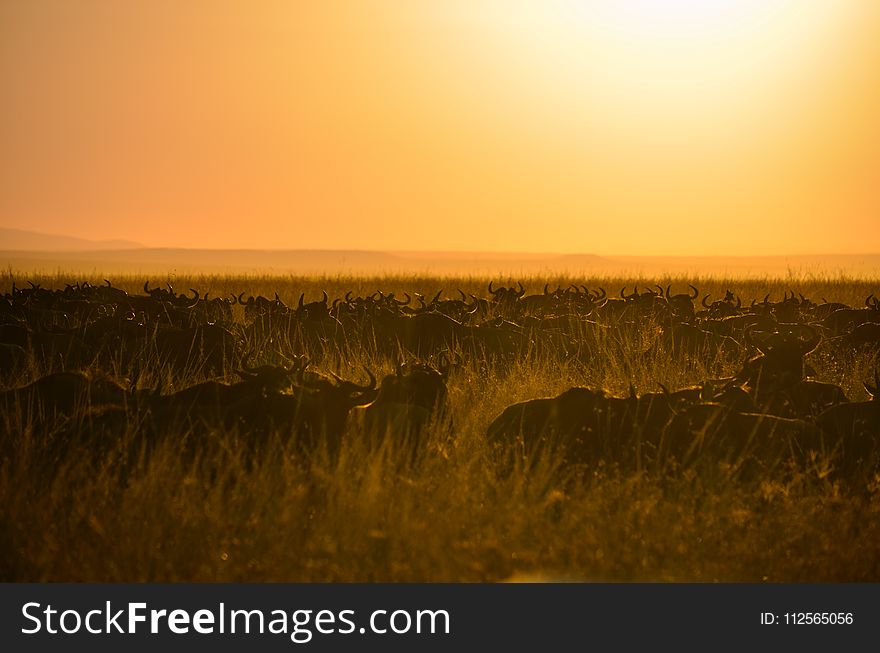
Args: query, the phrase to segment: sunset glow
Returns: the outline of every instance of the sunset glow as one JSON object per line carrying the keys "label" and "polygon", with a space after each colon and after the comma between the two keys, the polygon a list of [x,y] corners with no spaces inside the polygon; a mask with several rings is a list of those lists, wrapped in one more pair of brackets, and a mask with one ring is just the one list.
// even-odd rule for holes
{"label": "sunset glow", "polygon": [[847,253],[877,250],[880,229],[880,4],[870,0],[430,0],[418,1],[224,2],[11,0],[0,5],[0,226],[102,239],[129,239],[153,246],[582,252],[613,254]]}

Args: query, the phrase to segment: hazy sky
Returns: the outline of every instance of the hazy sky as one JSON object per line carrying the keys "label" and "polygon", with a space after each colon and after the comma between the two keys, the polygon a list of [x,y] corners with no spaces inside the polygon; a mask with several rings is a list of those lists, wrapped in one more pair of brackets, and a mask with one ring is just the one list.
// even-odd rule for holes
{"label": "hazy sky", "polygon": [[880,250],[880,2],[873,0],[295,0],[254,2],[213,0],[2,0],[0,9],[0,225],[94,238],[133,239],[149,245],[280,248],[446,249],[645,254],[843,253]]}

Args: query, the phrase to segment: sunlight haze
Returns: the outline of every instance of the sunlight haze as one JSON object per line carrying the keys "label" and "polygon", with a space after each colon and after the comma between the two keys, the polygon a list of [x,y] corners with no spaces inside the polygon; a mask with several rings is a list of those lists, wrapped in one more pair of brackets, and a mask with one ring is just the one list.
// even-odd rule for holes
{"label": "sunlight haze", "polygon": [[557,252],[629,255],[832,254],[876,251],[880,236],[880,4],[872,0],[474,0],[262,2],[141,0],[8,0],[0,5],[0,226],[101,240],[126,239],[152,246]]}

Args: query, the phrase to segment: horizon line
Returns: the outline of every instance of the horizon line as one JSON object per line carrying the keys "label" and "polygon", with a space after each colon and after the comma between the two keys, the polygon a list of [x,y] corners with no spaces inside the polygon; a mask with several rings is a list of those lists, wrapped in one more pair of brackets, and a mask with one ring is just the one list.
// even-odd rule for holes
{"label": "horizon line", "polygon": [[[37,254],[104,254],[116,252],[161,251],[165,250],[215,252],[332,253],[353,253],[399,255],[459,255],[505,257],[525,256],[531,258],[548,257],[559,258],[584,256],[613,259],[640,258],[675,258],[718,259],[813,257],[837,257],[880,256],[880,251],[844,252],[791,252],[774,254],[760,253],[724,253],[702,254],[669,252],[663,253],[631,253],[563,252],[512,250],[466,250],[376,249],[349,247],[332,248],[314,247],[192,247],[172,245],[139,245],[130,247],[98,248],[4,248],[0,245],[0,252],[6,253]],[[126,239],[111,239],[107,241],[91,241],[97,244]]]}

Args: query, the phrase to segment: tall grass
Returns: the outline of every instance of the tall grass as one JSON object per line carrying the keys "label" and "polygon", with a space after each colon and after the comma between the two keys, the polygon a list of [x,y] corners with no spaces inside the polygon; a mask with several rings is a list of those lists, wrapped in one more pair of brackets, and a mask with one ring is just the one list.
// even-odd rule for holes
{"label": "tall grass", "polygon": [[[292,445],[272,439],[253,451],[246,428],[195,434],[179,423],[147,452],[140,444],[134,406],[122,415],[116,437],[136,446],[101,445],[91,436],[56,450],[45,441],[90,430],[89,405],[73,418],[41,416],[49,427],[33,425],[26,409],[6,411],[0,418],[0,580],[35,581],[493,581],[526,575],[583,580],[740,581],[880,581],[880,480],[868,478],[860,485],[843,484],[807,466],[773,477],[734,482],[721,466],[669,475],[601,465],[586,469],[564,468],[551,447],[530,461],[510,465],[510,452],[494,451],[485,438],[487,424],[509,404],[583,385],[624,395],[632,382],[640,391],[656,390],[658,381],[675,388],[698,382],[717,372],[708,361],[678,359],[661,353],[650,359],[597,340],[592,357],[574,362],[547,356],[525,357],[506,366],[466,357],[449,380],[452,435],[438,423],[413,461],[408,448],[397,442],[371,443],[355,419],[348,427],[339,456],[302,456]],[[316,300],[323,288],[333,297],[382,291],[454,294],[458,290],[486,295],[483,279],[235,277],[173,278],[175,289],[195,288],[216,295],[235,293],[278,295],[293,305],[301,293]],[[696,280],[697,288],[718,298],[730,287],[747,302],[792,290],[813,298],[859,305],[878,285],[843,278]],[[813,358],[820,379],[841,384],[852,400],[865,398],[861,383],[879,365],[876,354]],[[523,279],[531,293],[575,281],[616,293],[621,286],[670,284],[684,292],[687,279]],[[379,372],[391,371],[391,361],[356,347],[320,363],[354,375],[363,364]],[[18,387],[49,370],[36,364],[3,382],[5,388]],[[61,275],[31,279],[47,288],[78,280]],[[138,293],[144,280],[123,277],[113,284]],[[151,387],[166,372],[150,370],[138,383]],[[201,438],[194,455],[182,455],[182,441]],[[175,381],[181,388],[203,378],[195,372]],[[120,363],[113,372],[122,377],[132,372]],[[7,274],[0,282],[10,289],[12,278]]]}

